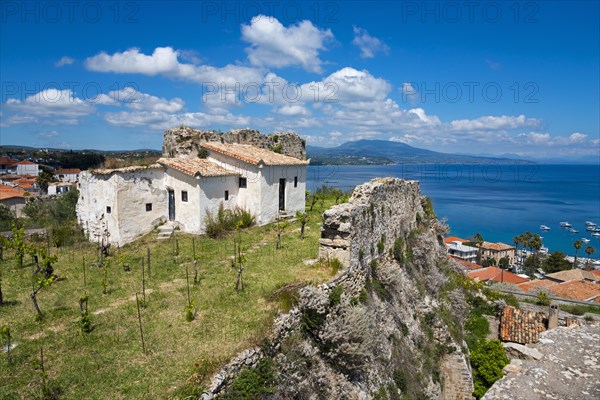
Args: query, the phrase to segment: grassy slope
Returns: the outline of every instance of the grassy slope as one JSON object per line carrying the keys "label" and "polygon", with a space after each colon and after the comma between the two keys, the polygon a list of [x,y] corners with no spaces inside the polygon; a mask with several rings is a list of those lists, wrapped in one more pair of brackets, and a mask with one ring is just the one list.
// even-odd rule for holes
{"label": "grassy slope", "polygon": [[[332,201],[317,205],[306,230],[306,239],[300,241],[297,223],[290,224],[283,239],[284,249],[275,250],[275,235],[270,226],[256,227],[243,231],[242,238],[247,260],[244,276],[245,290],[238,294],[234,289],[236,274],[230,266],[232,239],[212,240],[205,237],[195,237],[196,255],[199,259],[201,283],[192,286],[192,236],[178,233],[179,257],[171,256],[171,242],[157,242],[153,233],[120,250],[121,258],[131,265],[131,272],[124,271],[114,250],[108,270],[108,294],[102,294],[102,269],[90,266],[98,257],[93,244],[82,243],[70,248],[51,250],[59,256],[54,272],[65,279],[41,291],[38,301],[46,317],[43,322],[34,322],[34,311],[30,300],[31,264],[27,255],[24,268],[17,268],[9,252],[5,251],[5,261],[0,262],[2,268],[4,299],[11,304],[0,307],[0,326],[10,325],[13,341],[19,344],[12,352],[13,364],[9,367],[6,362],[6,354],[0,352],[0,398],[32,398],[40,393],[42,378],[36,366],[40,347],[44,348],[46,370],[50,380],[62,389],[62,398],[115,399],[184,397],[194,386],[192,382],[201,382],[238,352],[261,341],[270,328],[275,315],[285,306],[283,301],[272,300],[272,292],[285,285],[296,282],[321,282],[336,272],[325,266],[306,266],[302,260],[317,258],[320,214]],[[152,275],[146,278],[147,307],[141,310],[147,354],[142,354],[134,295],[141,292],[141,257],[145,256],[149,244],[152,256]],[[91,318],[95,329],[89,334],[80,333],[78,301],[84,293],[82,257],[87,260],[87,288]],[[184,307],[187,301],[185,265],[189,266],[191,294],[198,311],[195,321],[189,323],[184,320]],[[5,337],[0,342],[5,347]]]}

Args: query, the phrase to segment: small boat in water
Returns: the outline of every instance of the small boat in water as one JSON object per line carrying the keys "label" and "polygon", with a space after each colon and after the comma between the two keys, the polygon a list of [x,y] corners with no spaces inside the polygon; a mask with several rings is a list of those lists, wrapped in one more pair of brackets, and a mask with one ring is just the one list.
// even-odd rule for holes
{"label": "small boat in water", "polygon": [[579,233],[579,231],[573,228],[569,228],[568,231],[568,232],[573,233]]}
{"label": "small boat in water", "polygon": [[587,231],[592,232],[600,232],[600,227],[594,226],[587,226],[586,229]]}
{"label": "small boat in water", "polygon": [[590,239],[584,238],[583,238],[580,240],[584,243],[589,243],[590,241]]}
{"label": "small boat in water", "polygon": [[564,221],[566,222],[560,222],[560,226],[564,228],[570,228],[572,225],[568,222]]}
{"label": "small boat in water", "polygon": [[596,237],[600,237],[600,232],[595,232],[590,234],[592,235],[590,236]]}
{"label": "small boat in water", "polygon": [[590,221],[585,221],[585,225],[588,226],[596,226],[596,224]]}
{"label": "small boat in water", "polygon": [[541,225],[540,228],[540,230],[544,231],[548,231],[552,229],[551,228],[545,225]]}

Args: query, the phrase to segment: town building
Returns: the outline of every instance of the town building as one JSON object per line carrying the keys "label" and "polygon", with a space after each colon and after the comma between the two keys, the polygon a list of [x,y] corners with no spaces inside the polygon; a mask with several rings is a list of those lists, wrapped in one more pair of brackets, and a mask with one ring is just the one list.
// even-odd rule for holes
{"label": "town building", "polygon": [[39,174],[39,165],[30,161],[26,160],[21,160],[23,161],[18,161],[16,164],[16,174],[19,175],[29,175],[37,177]]}
{"label": "town building", "polygon": [[477,245],[479,248],[479,256],[478,263],[480,264],[489,259],[494,259],[496,265],[500,265],[500,259],[507,257],[509,265],[514,265],[515,261],[515,247],[504,243],[499,242],[495,243],[485,241]]}
{"label": "town building", "polygon": [[94,241],[101,237],[103,241],[122,245],[131,241],[168,221],[184,232],[200,234],[205,232],[205,220],[208,213],[215,215],[222,204],[225,209],[244,209],[253,215],[258,226],[274,221],[279,215],[292,215],[297,211],[304,211],[305,204],[306,172],[308,161],[249,144],[214,142],[198,143],[200,156],[163,157],[154,165],[84,171],[79,176],[80,197],[77,206],[77,215],[80,224],[90,239]]}
{"label": "town building", "polygon": [[54,174],[61,182],[68,182],[73,183],[78,182],[81,171],[79,168],[60,168],[55,171]]}
{"label": "town building", "polygon": [[5,206],[9,208],[14,211],[17,217],[22,217],[22,210],[26,203],[26,199],[30,194],[24,190],[16,187],[0,184],[0,204]]}
{"label": "town building", "polygon": [[447,254],[460,259],[471,262],[477,262],[479,255],[479,248],[470,246],[463,244],[465,240],[455,237],[449,237],[444,239],[447,251]]}

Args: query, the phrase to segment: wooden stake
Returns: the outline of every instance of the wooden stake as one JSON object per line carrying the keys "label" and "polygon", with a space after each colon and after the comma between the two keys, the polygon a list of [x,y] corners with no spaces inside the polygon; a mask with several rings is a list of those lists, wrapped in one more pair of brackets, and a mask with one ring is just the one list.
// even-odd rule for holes
{"label": "wooden stake", "polygon": [[149,245],[147,248],[147,268],[148,276],[151,277],[151,253]]}
{"label": "wooden stake", "polygon": [[195,243],[195,239],[196,238],[192,237],[192,242],[193,256],[193,260],[196,260]]}
{"label": "wooden stake", "polygon": [[85,256],[83,256],[82,259],[83,268],[84,282],[84,288],[88,287],[87,286],[86,271],[85,260]]}
{"label": "wooden stake", "polygon": [[139,304],[138,295],[136,291],[136,295],[135,293],[137,307],[138,317],[140,331],[142,346],[144,355],[146,353],[142,325],[140,308]]}
{"label": "wooden stake", "polygon": [[189,277],[188,266],[186,263],[186,275],[187,289],[188,307],[190,306],[191,302],[190,294]]}
{"label": "wooden stake", "polygon": [[9,367],[11,364],[11,341],[10,326],[8,326],[7,329],[7,360]]}
{"label": "wooden stake", "polygon": [[143,300],[143,304],[144,308],[146,305],[145,286],[144,260],[144,259],[142,256],[141,263],[142,269],[141,267],[142,275],[142,286]]}

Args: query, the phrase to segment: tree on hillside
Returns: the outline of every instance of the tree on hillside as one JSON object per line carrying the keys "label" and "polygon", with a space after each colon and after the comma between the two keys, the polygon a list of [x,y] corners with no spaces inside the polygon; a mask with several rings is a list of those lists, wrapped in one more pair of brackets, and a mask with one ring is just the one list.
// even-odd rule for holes
{"label": "tree on hillside", "polygon": [[477,232],[474,236],[473,238],[474,242],[475,243],[480,246],[483,244],[484,240],[483,235],[482,237],[481,233]]}
{"label": "tree on hillside", "polygon": [[58,180],[54,175],[51,170],[46,167],[42,166],[41,169],[42,169],[37,178],[37,182],[39,185],[43,193],[47,193],[48,189],[49,183],[55,182],[59,181]]}
{"label": "tree on hillside", "polygon": [[300,238],[304,240],[304,236],[305,226],[309,221],[310,218],[308,213],[302,212],[298,211],[296,211],[296,217],[301,226],[300,229]]}
{"label": "tree on hillside", "polygon": [[582,242],[583,241],[577,240],[573,243],[573,245],[575,248],[575,255],[574,259],[573,268],[578,268],[578,252],[581,248],[583,244]]}
{"label": "tree on hillside", "polygon": [[588,259],[586,261],[586,269],[590,269],[589,266],[590,262],[590,258],[591,256],[595,251],[594,247],[590,246],[587,246],[585,249],[586,254],[588,255]]}
{"label": "tree on hillside", "polygon": [[[539,265],[539,261],[537,255],[542,246],[542,241],[541,237],[537,234],[533,234],[530,239],[529,243],[529,247],[531,248],[533,255],[532,253],[533,261],[533,266],[535,266]],[[534,271],[534,270],[530,270],[527,274],[532,275]]]}
{"label": "tree on hillside", "polygon": [[566,255],[559,251],[555,251],[546,258],[542,264],[542,267],[546,273],[552,273],[564,270],[571,269],[572,267],[571,263],[566,259]]}
{"label": "tree on hillside", "polygon": [[32,291],[30,295],[36,314],[36,319],[39,320],[43,319],[43,315],[39,307],[37,300],[37,295],[41,289],[51,286],[56,280],[56,276],[54,272],[53,264],[57,261],[57,257],[49,255],[44,247],[33,247],[28,250],[34,259],[35,264],[35,268],[32,272]]}
{"label": "tree on hillside", "polygon": [[330,191],[330,193],[335,199],[336,204],[338,204],[340,199],[344,196],[344,192],[341,189],[337,188],[332,188]]}

